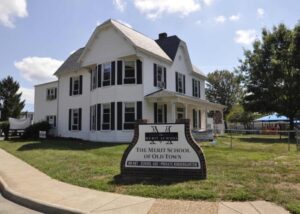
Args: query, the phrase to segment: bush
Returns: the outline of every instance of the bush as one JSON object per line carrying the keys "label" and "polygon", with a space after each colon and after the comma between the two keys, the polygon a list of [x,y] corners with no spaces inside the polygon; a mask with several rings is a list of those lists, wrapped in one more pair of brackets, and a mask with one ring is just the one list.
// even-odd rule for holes
{"label": "bush", "polygon": [[6,141],[8,139],[9,131],[9,122],[7,121],[3,121],[5,122],[1,122],[0,125],[1,132],[5,133],[4,134],[4,137]]}
{"label": "bush", "polygon": [[51,128],[51,126],[47,121],[43,121],[41,122],[36,123],[32,125],[31,125],[25,129],[23,136],[24,139],[35,139],[39,138],[39,131],[44,131],[48,132]]}

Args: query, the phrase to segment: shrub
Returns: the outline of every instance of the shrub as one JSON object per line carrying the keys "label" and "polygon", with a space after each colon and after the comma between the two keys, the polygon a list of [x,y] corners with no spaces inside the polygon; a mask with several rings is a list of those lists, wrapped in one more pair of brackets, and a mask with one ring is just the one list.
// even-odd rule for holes
{"label": "shrub", "polygon": [[7,121],[2,122],[0,123],[0,127],[1,131],[4,133],[4,137],[6,141],[8,139],[9,131],[9,122]]}
{"label": "shrub", "polygon": [[23,138],[28,139],[35,139],[39,138],[39,131],[44,131],[48,132],[51,128],[51,126],[47,121],[43,121],[31,125],[25,129],[23,136]]}

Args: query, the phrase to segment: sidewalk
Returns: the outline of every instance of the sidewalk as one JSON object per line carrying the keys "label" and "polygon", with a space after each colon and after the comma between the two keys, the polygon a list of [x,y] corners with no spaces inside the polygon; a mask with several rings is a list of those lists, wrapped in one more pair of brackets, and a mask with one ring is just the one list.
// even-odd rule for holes
{"label": "sidewalk", "polygon": [[161,213],[168,214],[184,213],[226,214],[248,213],[251,214],[285,214],[290,213],[278,206],[272,203],[263,201],[245,202],[216,202],[194,201],[168,200],[163,200],[148,198],[123,195],[114,193],[110,193],[93,190],[72,185],[58,181],[53,179],[12,155],[0,149],[0,189],[5,197],[17,203],[45,213],[90,213],[94,214],[99,213],[118,213],[139,214],[148,213],[152,214]]}

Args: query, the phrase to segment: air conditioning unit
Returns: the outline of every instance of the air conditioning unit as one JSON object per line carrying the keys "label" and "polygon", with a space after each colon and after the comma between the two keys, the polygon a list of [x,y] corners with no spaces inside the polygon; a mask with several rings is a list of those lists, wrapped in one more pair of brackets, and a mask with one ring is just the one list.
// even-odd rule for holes
{"label": "air conditioning unit", "polygon": [[157,85],[159,88],[165,88],[165,82],[158,82]]}

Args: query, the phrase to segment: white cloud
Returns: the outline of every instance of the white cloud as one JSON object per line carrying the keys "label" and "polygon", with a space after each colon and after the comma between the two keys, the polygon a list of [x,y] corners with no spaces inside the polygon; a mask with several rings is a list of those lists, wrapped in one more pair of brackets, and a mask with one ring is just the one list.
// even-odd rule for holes
{"label": "white cloud", "polygon": [[240,15],[233,15],[229,17],[229,20],[232,21],[238,21],[240,19]]}
{"label": "white cloud", "polygon": [[113,0],[113,3],[114,5],[119,11],[124,12],[124,11],[126,7],[126,2],[123,0]]}
{"label": "white cloud", "polygon": [[251,30],[240,30],[236,31],[235,42],[241,44],[249,45],[253,43],[255,41],[256,37],[256,31],[253,29],[249,29]]}
{"label": "white cloud", "polygon": [[260,8],[258,8],[257,11],[257,16],[258,18],[262,18],[263,17],[265,13],[264,9]]}
{"label": "white cloud", "polygon": [[2,25],[6,27],[13,28],[15,27],[14,22],[15,17],[23,18],[27,16],[28,16],[28,14],[26,6],[26,0],[1,0],[0,3],[0,25]]}
{"label": "white cloud", "polygon": [[213,0],[203,0],[204,4],[208,6],[209,6],[215,1]]}
{"label": "white cloud", "polygon": [[145,14],[148,19],[154,20],[158,18],[164,14],[178,14],[181,16],[186,16],[193,12],[200,10],[201,8],[200,4],[198,0],[159,0],[155,1],[151,0],[133,0],[134,4],[135,7],[143,14]]}
{"label": "white cloud", "polygon": [[222,16],[215,17],[215,21],[218,23],[224,23],[226,21],[226,17],[221,15]]}
{"label": "white cloud", "polygon": [[198,25],[201,25],[202,23],[202,21],[201,20],[197,20],[195,23]]}
{"label": "white cloud", "polygon": [[118,19],[117,20],[117,21],[126,26],[130,28],[132,28],[132,25],[122,20]]}
{"label": "white cloud", "polygon": [[24,58],[20,61],[14,63],[15,67],[19,70],[24,78],[30,81],[35,82],[39,82],[55,80],[55,78],[53,74],[59,67],[63,62],[58,60],[47,57],[27,57],[25,58]]}
{"label": "white cloud", "polygon": [[18,93],[22,92],[21,100],[25,100],[26,104],[34,104],[34,89],[32,88],[28,88],[20,87],[18,91]]}

